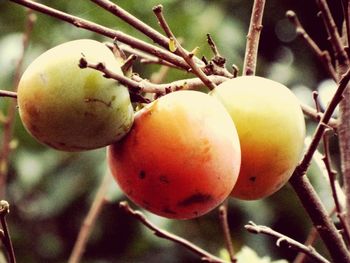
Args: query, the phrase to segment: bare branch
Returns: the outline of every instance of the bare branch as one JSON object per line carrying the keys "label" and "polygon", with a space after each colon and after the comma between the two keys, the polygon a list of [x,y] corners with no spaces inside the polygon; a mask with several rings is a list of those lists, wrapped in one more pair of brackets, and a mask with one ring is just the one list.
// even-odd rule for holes
{"label": "bare branch", "polygon": [[0,97],[6,97],[13,98],[17,98],[17,92],[4,90],[0,90]]}
{"label": "bare branch", "polygon": [[185,239],[171,233],[165,230],[161,229],[148,220],[145,215],[141,211],[133,210],[126,201],[124,201],[119,203],[120,207],[127,213],[136,219],[141,223],[148,228],[153,231],[154,234],[158,237],[166,239],[181,245],[187,249],[200,256],[202,260],[207,262],[224,263],[229,263],[217,257],[202,249]]}
{"label": "bare branch", "polygon": [[[10,144],[12,139],[15,120],[17,101],[12,99],[7,106],[6,120],[4,123],[2,139],[2,146],[0,154],[0,196],[5,196],[5,187],[7,178],[8,168],[8,164],[11,152],[11,146]],[[25,28],[23,33],[21,54],[17,63],[14,76],[13,83],[13,92],[9,91],[2,91],[0,96],[12,97],[16,97],[16,93],[17,87],[20,80],[22,69],[25,53],[28,47],[31,34],[36,20],[36,16],[29,10],[27,10],[26,20],[25,24]]]}
{"label": "bare branch", "polygon": [[313,260],[313,262],[326,263],[331,263],[321,255],[311,246],[306,246],[303,244],[295,240],[276,231],[266,226],[261,225],[257,225],[253,222],[249,222],[249,224],[245,225],[245,228],[250,232],[256,234],[264,234],[277,238],[276,245],[276,246],[280,247],[284,244],[287,246],[285,247],[302,252],[309,256],[309,258]]}
{"label": "bare branch", "polygon": [[138,39],[131,36],[120,31],[114,30],[75,16],[71,15],[39,3],[29,0],[9,0],[11,1],[37,11],[43,13],[61,20],[71,24],[79,28],[82,28],[102,35],[108,37],[112,39],[116,39],[121,42],[129,45],[132,47],[153,55],[171,63],[187,71],[190,69],[186,62],[180,57],[166,50],[162,49]]}
{"label": "bare branch", "polygon": [[247,39],[245,54],[243,70],[243,75],[255,75],[257,61],[258,49],[261,31],[263,26],[262,25],[262,21],[264,10],[265,4],[265,0],[254,0],[253,8],[252,10],[250,24]]}
{"label": "bare branch", "polygon": [[331,159],[329,149],[329,137],[327,132],[323,135],[324,155],[323,160],[329,177],[329,181],[333,198],[335,204],[335,208],[337,216],[343,229],[343,235],[347,241],[348,243],[350,240],[350,231],[348,222],[346,220],[346,214],[341,204],[339,199],[339,195],[337,186],[338,182],[336,178],[337,174],[335,170],[332,167],[331,163]]}
{"label": "bare branch", "polygon": [[[319,112],[315,109],[314,108],[307,105],[308,104],[300,103],[300,105],[305,115],[306,115],[312,118],[317,121],[320,121],[323,115],[323,113]],[[334,129],[336,129],[338,125],[338,120],[333,118],[331,118],[328,123],[328,125]]]}
{"label": "bare branch", "polygon": [[305,208],[317,229],[327,248],[332,258],[336,262],[350,262],[350,257],[349,252],[346,248],[345,244],[334,225],[331,221],[322,203],[305,174],[309,166],[314,153],[317,149],[318,145],[322,138],[328,123],[336,107],[342,98],[342,95],[350,79],[350,68],[343,76],[339,83],[339,86],[320,121],[313,136],[313,138],[301,162],[295,170],[289,182],[290,182],[297,194],[301,202]]}
{"label": "bare branch", "polygon": [[338,76],[333,65],[331,61],[331,58],[328,51],[322,51],[305,30],[294,11],[289,10],[286,14],[287,17],[295,27],[296,31],[296,32],[300,37],[304,39],[307,45],[309,46],[311,50],[322,63],[322,64],[325,69],[333,79],[337,82],[338,82]]}
{"label": "bare branch", "polygon": [[107,171],[101,182],[89,211],[84,220],[82,224],[76,241],[71,254],[69,258],[68,263],[79,263],[85,250],[86,244],[87,243],[94,226],[99,215],[105,202],[105,196],[112,178],[111,174]]}
{"label": "bare branch", "polygon": [[343,11],[345,27],[346,27],[346,33],[345,31],[346,37],[346,43],[348,47],[350,44],[350,5],[348,0],[341,0]]}
{"label": "bare branch", "polygon": [[219,208],[219,214],[220,222],[222,227],[226,245],[228,253],[229,253],[231,262],[233,263],[237,262],[237,259],[235,257],[234,249],[231,238],[230,232],[230,227],[229,227],[227,211],[228,201],[226,200]]}
{"label": "bare branch", "polygon": [[[107,67],[102,63],[96,63],[88,62],[85,58],[81,58],[79,67],[84,68],[89,67],[97,70],[103,73],[105,77],[114,79],[118,81],[122,84],[127,86],[130,90],[132,92],[138,93],[142,92],[151,93],[165,94],[176,90],[195,89],[203,87],[202,81],[198,78],[194,78],[175,81],[170,83],[162,84],[156,84],[144,79],[140,78],[136,81],[125,76],[117,73]],[[227,80],[227,78],[220,76],[207,76],[213,83],[219,84]]]}
{"label": "bare branch", "polygon": [[320,9],[324,23],[325,23],[325,27],[329,36],[330,41],[334,52],[336,60],[338,61],[340,65],[349,65],[349,59],[344,46],[342,43],[339,33],[334,20],[330,11],[326,0],[315,0],[318,5]]}
{"label": "bare branch", "polygon": [[[168,49],[169,42],[169,38],[165,36],[164,36],[156,30],[131,14],[115,3],[112,2],[108,0],[89,0],[91,1],[108,11],[115,15],[148,37],[156,43],[163,47],[163,48]],[[201,61],[197,58],[196,57],[196,62],[201,64]]]}
{"label": "bare branch", "polygon": [[155,7],[154,6],[153,10],[161,26],[170,40],[170,41],[174,41],[175,47],[175,48],[174,52],[182,57],[187,63],[191,68],[193,73],[202,80],[205,85],[211,90],[215,88],[216,86],[205,74],[197,64],[194,59],[194,54],[192,53],[187,52],[181,45],[172,32],[168,24],[165,19],[163,12],[163,5],[159,5]]}
{"label": "bare branch", "polygon": [[324,133],[327,127],[327,125],[335,109],[343,97],[342,95],[347,86],[350,79],[350,68],[343,76],[339,83],[340,83],[335,93],[323,115],[319,123],[313,136],[313,139],[302,161],[296,170],[296,172],[299,176],[305,174],[306,171],[310,163],[313,154],[317,148],[318,145],[321,140]]}
{"label": "bare branch", "polygon": [[16,263],[16,260],[14,250],[11,239],[9,231],[7,224],[6,217],[9,214],[10,210],[10,206],[8,202],[4,200],[1,200],[0,203],[0,221],[2,226],[2,230],[3,236],[2,240],[6,249],[9,259],[9,263]]}

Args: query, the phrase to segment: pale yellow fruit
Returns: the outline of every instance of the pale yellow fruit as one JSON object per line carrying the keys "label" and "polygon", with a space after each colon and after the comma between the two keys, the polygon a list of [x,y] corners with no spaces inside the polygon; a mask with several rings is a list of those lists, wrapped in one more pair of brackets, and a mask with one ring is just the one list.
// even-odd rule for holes
{"label": "pale yellow fruit", "polygon": [[241,199],[252,200],[266,197],[272,194],[278,190],[288,181],[300,158],[303,149],[305,133],[305,123],[303,114],[298,101],[294,94],[285,86],[274,81],[260,77],[252,76],[244,76],[227,81],[215,88],[211,93],[211,95],[221,101],[231,116],[236,126],[240,140],[242,155],[242,161],[240,173],[236,184],[231,195]]}
{"label": "pale yellow fruit", "polygon": [[93,149],[105,146],[117,141],[125,135],[132,126],[134,113],[127,88],[110,79],[105,78],[101,73],[93,69],[79,69],[79,60],[83,56],[90,62],[103,62],[108,67],[122,75],[120,65],[115,58],[112,52],[103,44],[93,40],[83,39],[68,42],[57,46],[45,52],[30,64],[21,78],[18,88],[18,103],[20,116],[25,127],[37,140],[56,149],[68,151],[77,151]]}

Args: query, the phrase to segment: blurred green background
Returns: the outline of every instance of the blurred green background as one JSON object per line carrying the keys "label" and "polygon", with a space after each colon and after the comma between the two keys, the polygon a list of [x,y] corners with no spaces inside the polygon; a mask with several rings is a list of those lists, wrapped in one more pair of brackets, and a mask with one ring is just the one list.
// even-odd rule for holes
{"label": "blurred green background", "polygon": [[[11,155],[6,198],[12,206],[8,220],[18,262],[66,262],[69,256],[81,225],[106,170],[105,149],[79,153],[64,153],[42,146],[26,133],[17,115],[14,138],[19,143]],[[330,48],[314,1],[268,0],[266,5],[259,54],[257,74],[284,83],[305,103],[312,105],[311,90],[319,90],[325,104],[335,86],[305,43],[296,36],[293,28],[285,17],[285,11],[292,9],[296,11],[305,27],[322,49]],[[229,65],[235,64],[241,69],[244,56],[245,40],[253,1],[241,0],[227,0],[215,1],[203,0],[183,1],[170,0],[156,1],[123,0],[115,2],[145,22],[159,29],[151,8],[158,3],[163,4],[166,17],[175,34],[183,39],[183,44],[189,51],[198,46],[200,50],[198,55],[212,56],[206,42],[206,34],[210,33],[216,42],[222,55],[226,57]],[[82,261],[87,263],[120,262],[200,262],[199,258],[178,245],[153,236],[149,230],[118,208],[118,202],[126,199],[115,183],[109,188],[108,199],[94,228]],[[279,259],[293,260],[296,253],[288,249],[276,247],[275,240],[268,237],[250,234],[243,227],[250,219],[259,224],[263,224],[303,242],[311,226],[309,219],[297,199],[292,188],[288,185],[271,197],[258,201],[229,200],[229,220],[232,238],[236,252],[244,246],[252,248],[262,259],[245,259],[238,262],[267,262]],[[21,50],[25,15],[24,8],[8,1],[0,1],[0,88],[12,90],[15,67]],[[224,247],[224,240],[218,218],[218,211],[214,210],[201,218],[183,221],[169,220],[146,213],[155,224],[188,239],[218,256]],[[25,57],[24,67],[45,50],[66,41],[82,38],[91,38],[103,41],[107,39],[95,34],[72,26],[45,15],[37,14],[37,20]],[[64,11],[125,32],[146,40],[140,33],[109,13],[89,1],[76,1],[59,0],[41,2]],[[329,211],[333,206],[327,182],[320,174],[320,168],[313,164],[308,174]],[[160,66],[135,64],[135,69],[142,77],[149,78],[153,72],[157,72]],[[172,69],[167,76],[167,81],[192,76]],[[339,168],[339,156],[335,138],[331,146],[335,168]],[[341,21],[341,7],[332,1],[332,9],[339,25]],[[5,115],[9,99],[1,98],[0,103],[1,110]],[[315,124],[307,119],[308,133],[312,134]],[[328,255],[319,241],[316,246],[323,254]]]}

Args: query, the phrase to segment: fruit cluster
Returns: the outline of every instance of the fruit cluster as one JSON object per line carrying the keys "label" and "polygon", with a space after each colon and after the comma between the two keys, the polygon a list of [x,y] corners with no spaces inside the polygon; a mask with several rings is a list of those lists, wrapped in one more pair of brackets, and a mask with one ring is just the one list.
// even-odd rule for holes
{"label": "fruit cluster", "polygon": [[177,91],[159,98],[135,113],[126,87],[102,76],[98,71],[91,69],[82,70],[77,66],[82,55],[91,62],[101,62],[122,75],[121,65],[110,50],[104,44],[91,40],[75,40],[58,46],[44,53],[29,66],[21,78],[18,89],[18,103],[20,116],[25,127],[38,141],[57,149],[67,151],[77,151],[93,149],[107,146],[107,160],[112,173],[124,193],[135,203],[156,214],[170,218],[185,219],[197,217],[208,212],[217,206],[229,196],[247,200],[263,198],[272,194],[282,187],[289,179],[301,155],[305,133],[305,122],[298,101],[291,91],[281,84],[264,78],[251,76],[239,77],[226,81],[207,94],[197,91]]}

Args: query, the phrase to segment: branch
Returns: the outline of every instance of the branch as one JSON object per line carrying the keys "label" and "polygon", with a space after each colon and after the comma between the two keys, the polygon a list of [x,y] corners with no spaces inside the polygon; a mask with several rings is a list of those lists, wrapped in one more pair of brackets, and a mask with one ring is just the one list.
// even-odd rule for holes
{"label": "branch", "polygon": [[295,27],[297,35],[304,39],[307,44],[311,50],[321,62],[324,68],[335,81],[338,82],[338,77],[331,60],[331,58],[328,51],[322,51],[305,30],[294,11],[290,10],[286,12],[287,19],[288,18]]}
{"label": "branch", "polygon": [[224,76],[228,78],[233,78],[234,74],[230,73],[225,67],[226,59],[220,54],[218,49],[215,43],[210,34],[207,34],[207,41],[214,55],[214,56],[209,62],[204,58],[202,59],[206,65],[203,69],[204,73],[207,75],[219,75]]}
{"label": "branch", "polygon": [[[7,179],[8,167],[9,160],[11,152],[11,140],[12,140],[15,121],[16,110],[17,103],[15,99],[9,102],[7,107],[6,120],[4,123],[2,139],[2,146],[0,154],[0,196],[5,196],[5,187]],[[17,63],[14,76],[13,83],[13,91],[1,91],[1,96],[6,97],[16,97],[16,93],[17,87],[20,80],[21,74],[25,53],[27,49],[29,44],[29,40],[36,20],[36,17],[31,11],[27,10],[27,12],[25,24],[25,28],[23,33],[21,54]]]}
{"label": "branch", "polygon": [[336,178],[337,174],[335,170],[332,168],[329,147],[329,137],[326,132],[323,137],[324,153],[324,157],[321,159],[323,160],[329,177],[329,181],[333,198],[335,205],[336,214],[340,222],[341,226],[343,230],[343,235],[347,241],[347,242],[350,241],[350,231],[348,222],[346,220],[346,215],[340,202],[339,194],[338,192],[339,188],[337,188],[338,182]]}
{"label": "branch", "polygon": [[313,262],[326,263],[331,263],[321,255],[311,246],[306,246],[303,244],[268,227],[266,226],[261,225],[257,225],[253,222],[249,222],[249,224],[245,225],[245,228],[250,232],[256,234],[264,234],[277,238],[276,245],[276,246],[280,247],[284,244],[286,244],[286,247],[295,250],[302,252],[309,256],[313,261]]}
{"label": "branch", "polygon": [[16,100],[17,96],[17,92],[14,91],[0,90],[0,97],[4,97],[15,98]]}
{"label": "branch", "polygon": [[163,5],[159,5],[155,7],[154,6],[153,10],[161,26],[170,40],[170,41],[167,46],[171,45],[172,40],[173,41],[175,46],[174,52],[183,58],[191,68],[191,70],[197,77],[201,79],[204,84],[211,90],[215,88],[216,86],[206,75],[199,67],[195,61],[194,58],[194,54],[193,52],[189,53],[189,52],[185,50],[176,38],[165,19],[163,12]]}
{"label": "branch", "polygon": [[334,225],[328,216],[326,210],[323,205],[305,174],[310,164],[312,158],[325,131],[328,126],[327,125],[336,107],[342,98],[342,95],[350,79],[350,68],[343,76],[339,83],[338,88],[323,115],[317,127],[312,140],[301,162],[295,170],[289,182],[290,182],[297,194],[301,202],[308,213],[313,223],[317,228],[321,237],[323,240],[334,262],[350,262],[350,257],[349,252],[346,248],[345,244]]}
{"label": "branch", "polygon": [[159,228],[147,219],[143,213],[139,211],[132,209],[126,201],[124,201],[119,203],[120,207],[127,213],[136,219],[141,223],[148,228],[153,231],[154,235],[158,237],[166,239],[181,245],[187,249],[200,256],[203,261],[215,263],[229,263],[213,255],[202,249],[185,239],[168,232],[168,231]]}
{"label": "branch", "polygon": [[262,30],[262,21],[264,10],[265,0],[254,0],[249,29],[247,37],[246,49],[245,54],[243,70],[243,75],[255,75],[259,43],[261,30]]}
{"label": "branch", "polygon": [[[124,85],[128,87],[131,92],[139,93],[141,92],[150,93],[165,94],[176,90],[195,89],[203,87],[202,81],[198,78],[194,78],[175,81],[170,83],[162,84],[156,84],[146,80],[142,79],[140,81],[136,81],[125,76],[117,73],[107,67],[102,63],[96,63],[88,62],[85,58],[81,58],[79,66],[82,68],[86,68],[86,67],[95,69],[103,73],[105,77],[114,79]],[[213,83],[219,84],[227,80],[227,78],[220,76],[207,76]]]}
{"label": "branch", "polygon": [[[306,115],[312,118],[317,121],[321,121],[319,120],[323,117],[323,113],[319,112],[315,109],[314,108],[307,105],[308,104],[300,103],[300,105],[305,115]],[[328,125],[334,129],[336,129],[338,125],[338,120],[333,118],[331,118],[328,123],[327,125]]]}
{"label": "branch", "polygon": [[[118,47],[123,51],[127,53],[136,55],[140,60],[141,63],[148,64],[157,64],[162,65],[173,68],[178,69],[183,69],[179,67],[164,60],[160,58],[149,54],[139,50],[133,48],[127,45],[123,44]],[[110,46],[110,44],[107,45]]]}
{"label": "branch", "polygon": [[233,263],[237,262],[237,259],[235,257],[234,249],[231,238],[230,231],[231,233],[228,221],[227,209],[228,205],[228,201],[226,200],[219,208],[219,214],[220,222],[222,227],[226,245],[227,249],[228,252],[230,257],[231,263]]}
{"label": "branch", "polygon": [[0,219],[2,227],[2,240],[7,251],[9,259],[9,263],[16,263],[16,260],[14,250],[9,232],[6,220],[7,213],[8,215],[10,211],[10,206],[8,202],[4,200],[1,200],[0,203]]}
{"label": "branch", "polygon": [[341,0],[343,10],[344,20],[346,28],[346,37],[347,43],[346,43],[349,48],[350,42],[350,7],[349,0]]}
{"label": "branch", "polygon": [[71,254],[69,258],[68,263],[79,263],[85,250],[85,248],[93,228],[105,202],[105,196],[112,178],[110,174],[107,172],[102,180],[90,209],[84,220],[82,224],[76,241]]}
{"label": "branch", "polygon": [[171,63],[187,71],[190,69],[186,62],[178,56],[166,50],[157,47],[126,34],[120,31],[113,30],[111,29],[78,17],[71,15],[47,6],[30,0],[9,0],[11,1],[37,11],[56,18],[71,24],[79,28],[82,28],[119,41],[126,44],[130,45],[132,47],[153,55]]}
{"label": "branch", "polygon": [[319,144],[335,109],[343,97],[343,93],[345,90],[350,79],[350,68],[342,77],[339,83],[339,85],[334,95],[324,113],[319,123],[313,136],[313,139],[303,159],[299,165],[294,173],[297,177],[305,174],[310,164],[313,154],[316,150]]}
{"label": "branch", "polygon": [[[113,14],[121,19],[148,37],[156,43],[163,47],[163,48],[168,49],[170,40],[169,38],[164,36],[156,30],[142,21],[131,14],[115,3],[112,2],[108,0],[89,0],[91,1]],[[196,57],[196,62],[202,64],[204,64],[197,58]]]}
{"label": "branch", "polygon": [[348,65],[349,63],[348,56],[343,45],[337,28],[333,18],[326,0],[316,0],[317,3],[320,9],[322,16],[332,47],[334,51],[336,60],[338,61],[340,65]]}

